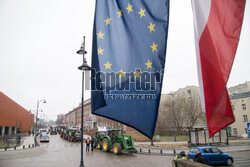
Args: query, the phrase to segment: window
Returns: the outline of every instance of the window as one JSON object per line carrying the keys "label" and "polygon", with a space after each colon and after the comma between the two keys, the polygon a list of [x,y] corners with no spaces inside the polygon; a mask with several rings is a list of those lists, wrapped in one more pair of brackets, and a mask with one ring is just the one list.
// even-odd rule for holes
{"label": "window", "polygon": [[191,94],[191,90],[190,89],[187,91],[190,96]]}
{"label": "window", "polygon": [[245,110],[246,110],[246,104],[242,104],[242,109]]}
{"label": "window", "polygon": [[211,148],[213,153],[221,153],[221,151],[219,149],[215,148]]}
{"label": "window", "polygon": [[248,120],[247,115],[243,115],[243,118],[244,122],[248,122]]}
{"label": "window", "polygon": [[233,128],[234,134],[237,135],[238,133],[237,132],[237,128]]}
{"label": "window", "polygon": [[201,151],[197,148],[191,148],[190,152],[194,153],[198,153],[198,151]]}
{"label": "window", "polygon": [[249,129],[245,128],[245,133],[248,134],[248,130]]}

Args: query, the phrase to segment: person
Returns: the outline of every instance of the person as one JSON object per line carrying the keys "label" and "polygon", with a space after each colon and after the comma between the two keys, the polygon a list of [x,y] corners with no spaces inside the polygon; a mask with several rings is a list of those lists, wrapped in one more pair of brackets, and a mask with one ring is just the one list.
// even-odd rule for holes
{"label": "person", "polygon": [[194,161],[200,163],[206,164],[206,161],[204,160],[200,151],[198,151],[196,155],[194,157]]}
{"label": "person", "polygon": [[86,141],[86,152],[89,152],[89,148],[90,142],[89,136]]}
{"label": "person", "polygon": [[178,159],[187,159],[187,157],[184,150],[183,150],[178,154],[180,155],[176,155],[175,160]]}
{"label": "person", "polygon": [[92,136],[91,139],[91,151],[93,151],[93,146],[95,138]]}

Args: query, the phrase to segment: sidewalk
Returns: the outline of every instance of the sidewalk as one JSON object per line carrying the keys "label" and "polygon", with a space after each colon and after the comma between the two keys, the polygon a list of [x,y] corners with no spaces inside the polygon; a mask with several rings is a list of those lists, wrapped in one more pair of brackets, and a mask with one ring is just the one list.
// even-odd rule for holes
{"label": "sidewalk", "polygon": [[[16,151],[17,150],[23,149],[23,146],[25,146],[25,149],[29,148],[29,145],[31,149],[33,144],[34,147],[34,136],[32,135],[29,136],[25,136],[21,138],[21,141],[20,146],[16,147]],[[12,150],[14,150],[14,148],[8,148],[7,151]],[[0,149],[0,151],[5,151],[5,149]]]}
{"label": "sidewalk", "polygon": [[[145,153],[149,153],[168,154],[174,154],[178,153],[182,150],[183,150],[187,152],[191,149],[188,146],[187,142],[156,142],[152,143],[155,145],[151,146],[151,142],[134,142],[135,147],[140,151],[137,152]],[[232,140],[234,141],[229,141],[229,145],[221,145],[215,146],[222,151],[228,153],[226,152],[245,151],[249,151],[250,149],[250,140]]]}

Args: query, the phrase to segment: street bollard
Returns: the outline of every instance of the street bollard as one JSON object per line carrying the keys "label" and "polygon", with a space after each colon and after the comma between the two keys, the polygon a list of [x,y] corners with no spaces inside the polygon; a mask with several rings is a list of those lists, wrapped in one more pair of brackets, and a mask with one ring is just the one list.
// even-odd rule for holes
{"label": "street bollard", "polygon": [[34,144],[32,144],[32,147],[34,147]]}
{"label": "street bollard", "polygon": [[29,147],[30,149],[30,145],[29,143]]}
{"label": "street bollard", "polygon": [[148,149],[148,153],[150,154],[150,149]]}
{"label": "street bollard", "polygon": [[6,146],[5,151],[7,151],[7,147]]}
{"label": "street bollard", "polygon": [[161,148],[160,153],[161,155],[163,153]]}
{"label": "street bollard", "polygon": [[176,142],[176,136],[174,136],[174,142]]}
{"label": "street bollard", "polygon": [[142,152],[142,149],[140,147],[140,152]]}
{"label": "street bollard", "polygon": [[14,150],[16,150],[16,146],[14,146]]}
{"label": "street bollard", "polygon": [[173,150],[174,154],[176,154],[176,150],[175,149]]}
{"label": "street bollard", "polygon": [[23,149],[25,149],[25,145],[23,145]]}

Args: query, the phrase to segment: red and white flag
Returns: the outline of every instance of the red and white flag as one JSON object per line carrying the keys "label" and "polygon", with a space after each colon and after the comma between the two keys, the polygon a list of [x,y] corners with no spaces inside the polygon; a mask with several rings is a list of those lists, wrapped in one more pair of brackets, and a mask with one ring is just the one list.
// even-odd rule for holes
{"label": "red and white flag", "polygon": [[209,132],[209,136],[211,137],[219,131],[234,122],[234,116],[226,86],[234,59],[238,44],[241,30],[246,0],[192,0],[192,5],[194,18],[196,51],[199,82],[201,93],[201,98],[203,110],[206,114],[207,124]]}

